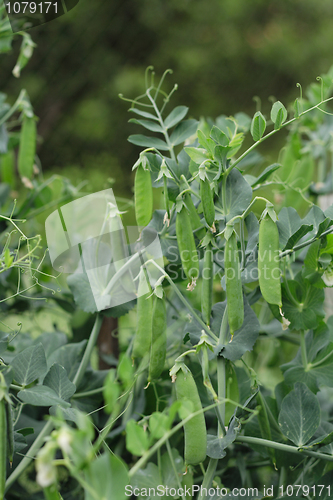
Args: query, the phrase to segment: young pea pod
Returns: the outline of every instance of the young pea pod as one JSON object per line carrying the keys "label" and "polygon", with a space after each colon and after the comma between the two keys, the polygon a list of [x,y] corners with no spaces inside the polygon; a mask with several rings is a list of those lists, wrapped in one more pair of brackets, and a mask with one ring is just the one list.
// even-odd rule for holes
{"label": "young pea pod", "polygon": [[188,211],[191,225],[192,226],[192,230],[195,231],[195,235],[200,239],[204,238],[206,231],[202,226],[203,226],[203,224],[194,205],[193,201],[189,192],[188,191],[185,195],[184,199],[185,205]]}
{"label": "young pea pod", "polygon": [[7,433],[7,421],[5,404],[6,404],[4,397],[0,401],[0,500],[4,499],[5,488],[6,476],[6,463]]}
{"label": "young pea pod", "polygon": [[212,306],[213,286],[213,280],[214,276],[213,271],[213,253],[211,244],[208,244],[205,250],[204,257],[204,264],[202,274],[202,279],[201,304],[201,310],[203,319],[208,326],[210,322],[211,310]]}
{"label": "young pea pod", "polygon": [[137,307],[137,323],[132,355],[132,358],[141,358],[148,353],[150,348],[152,335],[152,325],[153,299],[151,289],[146,276],[145,270],[141,268],[139,276]]}
{"label": "young pea pod", "polygon": [[209,227],[213,226],[215,219],[215,208],[214,203],[213,192],[210,186],[209,180],[206,177],[204,180],[200,179],[200,191],[203,211],[205,219]]}
{"label": "young pea pod", "polygon": [[234,230],[232,234],[226,242],[225,247],[224,261],[225,267],[226,292],[227,300],[229,326],[231,335],[242,326],[244,319],[244,310],[242,286],[241,280],[239,259],[236,234]]}
{"label": "young pea pod", "polygon": [[21,177],[25,177],[31,179],[33,175],[33,168],[35,156],[36,148],[36,122],[34,117],[30,117],[24,116],[23,121],[22,127],[20,135],[20,141],[18,157],[18,167],[19,173]]}
{"label": "young pea pod", "polygon": [[150,221],[152,217],[153,209],[153,196],[151,175],[149,170],[144,169],[140,163],[136,170],[134,191],[135,195],[135,211],[136,219],[138,226],[147,226]]}
{"label": "young pea pod", "polygon": [[153,309],[152,330],[152,336],[150,356],[149,371],[148,382],[154,380],[160,377],[164,367],[166,355],[166,350],[167,338],[166,334],[167,328],[166,307],[164,299],[156,297],[154,303]]}
{"label": "young pea pod", "polygon": [[275,223],[268,214],[267,214],[260,223],[259,230],[258,270],[260,291],[264,299],[270,304],[282,306],[280,273],[279,254],[279,236],[278,229]]}
{"label": "young pea pod", "polygon": [[[185,438],[184,453],[184,460],[186,465],[195,465],[204,461],[206,457],[207,439],[207,434],[204,414],[200,413],[184,424],[184,434]],[[196,384],[194,380],[191,372],[187,366],[183,365],[176,374],[176,379],[175,383],[177,399],[182,402],[189,401],[193,404],[193,413],[203,409],[201,403]]]}
{"label": "young pea pod", "polygon": [[199,265],[197,252],[194,238],[190,221],[189,215],[184,205],[176,216],[176,233],[178,246],[181,260],[184,271],[188,279],[194,284],[199,275]]}

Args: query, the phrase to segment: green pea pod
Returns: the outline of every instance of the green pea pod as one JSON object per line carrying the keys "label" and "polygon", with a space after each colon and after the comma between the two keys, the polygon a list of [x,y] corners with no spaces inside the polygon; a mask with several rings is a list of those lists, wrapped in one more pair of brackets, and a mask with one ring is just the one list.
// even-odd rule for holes
{"label": "green pea pod", "polygon": [[[190,221],[193,231],[195,231],[195,235],[200,239],[204,238],[206,231],[202,226],[203,226],[203,224],[194,205],[193,201],[189,192],[185,193],[184,201],[189,214]],[[197,229],[200,228],[202,229]]]}
{"label": "green pea pod", "polygon": [[213,253],[211,244],[208,244],[205,250],[204,257],[204,264],[202,274],[202,280],[201,303],[201,310],[203,319],[208,326],[210,322],[211,311],[212,307],[213,287],[213,280],[214,276],[213,271]]}
{"label": "green pea pod", "polygon": [[13,190],[15,187],[15,160],[14,151],[10,150],[6,153],[1,155],[1,178],[3,183],[8,183]]}
{"label": "green pea pod", "polygon": [[31,179],[33,175],[33,168],[35,156],[36,148],[36,122],[34,117],[30,117],[24,116],[23,123],[20,135],[20,140],[18,158],[18,170],[21,177],[25,177]]}
{"label": "green pea pod", "polygon": [[[184,434],[185,438],[184,455],[184,460],[186,465],[195,465],[204,461],[206,457],[207,439],[207,434],[204,414],[202,413],[194,417],[184,424]],[[187,366],[183,365],[181,369],[177,373],[175,382],[177,399],[182,402],[189,401],[193,404],[193,412],[196,412],[202,409],[201,403],[196,384],[191,372]]]}
{"label": "green pea pod", "polygon": [[6,401],[5,406],[6,410],[7,432],[7,454],[10,464],[10,466],[12,466],[14,451],[14,440],[13,421],[11,403],[10,403]]}
{"label": "green pea pod", "polygon": [[228,313],[228,319],[231,335],[242,326],[244,319],[244,311],[243,296],[238,253],[236,234],[234,230],[230,238],[226,241],[224,259],[225,267],[226,290]]}
{"label": "green pea pod", "polygon": [[[260,389],[256,395],[256,398],[261,408],[259,412],[258,417],[259,424],[261,435],[263,439],[272,440],[269,421],[266,408],[265,402],[260,391]],[[274,449],[268,447],[267,449],[270,457],[274,465],[276,464],[275,454]]]}
{"label": "green pea pod", "polygon": [[0,401],[0,500],[4,499],[5,488],[6,476],[6,458],[7,436],[7,423],[6,414],[5,401],[3,397]]}
{"label": "green pea pod", "polygon": [[191,225],[189,215],[185,207],[183,206],[176,216],[176,231],[177,241],[183,268],[188,279],[194,281],[199,277],[199,265],[197,252],[195,242]]}
{"label": "green pea pod", "polygon": [[209,180],[206,177],[204,180],[200,179],[200,191],[203,211],[205,219],[209,227],[212,227],[215,220],[215,208],[214,203],[213,192],[210,186]]}
{"label": "green pea pod", "polygon": [[156,297],[154,303],[153,309],[152,330],[152,337],[150,357],[148,382],[154,380],[160,377],[164,367],[166,355],[166,348],[167,338],[166,333],[167,329],[166,306],[164,299]]}
{"label": "green pea pod", "polygon": [[135,195],[135,209],[136,219],[138,226],[147,226],[150,221],[152,217],[153,209],[153,196],[151,175],[149,170],[145,170],[140,164],[136,170],[134,191]]}
{"label": "green pea pod", "polygon": [[270,304],[277,305],[282,308],[281,287],[280,273],[279,252],[279,236],[278,229],[275,223],[268,214],[267,214],[260,223],[259,230],[258,270],[260,290],[264,299]]}
{"label": "green pea pod", "polygon": [[152,335],[152,323],[153,299],[151,289],[148,280],[147,281],[145,270],[141,268],[139,276],[137,307],[137,323],[132,355],[132,359],[142,357],[149,353]]}

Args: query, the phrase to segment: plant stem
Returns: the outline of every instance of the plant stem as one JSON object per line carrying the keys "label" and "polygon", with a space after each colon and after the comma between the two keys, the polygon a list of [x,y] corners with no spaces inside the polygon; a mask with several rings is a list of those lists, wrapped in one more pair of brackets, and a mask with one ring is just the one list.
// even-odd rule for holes
{"label": "plant stem", "polygon": [[44,442],[44,438],[50,434],[53,428],[53,423],[50,419],[45,425],[34,442],[31,446],[29,450],[27,451],[26,455],[12,473],[11,473],[6,482],[6,487],[6,492],[14,482],[19,478],[22,473],[34,458],[36,454],[43,444]]}
{"label": "plant stem", "polygon": [[302,362],[304,369],[306,369],[308,364],[307,357],[306,347],[305,338],[305,334],[304,330],[300,332],[300,340],[301,352]]}
{"label": "plant stem", "polygon": [[208,465],[204,478],[203,482],[201,486],[200,493],[198,497],[198,500],[207,498],[207,496],[204,492],[205,488],[208,491],[212,483],[214,477],[218,462],[218,459],[213,459],[211,458]]}
{"label": "plant stem", "polygon": [[331,227],[331,228],[325,231],[318,237],[316,236],[309,240],[298,245],[297,245],[291,249],[286,250],[282,252],[280,252],[279,256],[280,258],[286,255],[288,255],[309,245],[321,238],[333,232],[333,227]]}
{"label": "plant stem", "polygon": [[333,462],[333,456],[318,452],[308,450],[289,445],[284,444],[264,439],[250,436],[238,436],[234,442],[253,444],[274,448],[281,451],[293,453],[293,454],[310,456],[318,458],[331,462]]}
{"label": "plant stem", "polygon": [[[168,439],[166,442],[166,445],[169,457],[175,477],[179,490],[181,490],[182,486],[180,481],[179,474],[178,474],[174,458],[172,454],[172,450]],[[182,500],[186,500],[184,495],[182,495]]]}
{"label": "plant stem", "polygon": [[82,359],[77,372],[73,380],[73,382],[77,388],[81,382],[87,367],[88,366],[92,351],[96,343],[98,337],[102,322],[102,315],[97,314],[94,325],[92,330]]}
{"label": "plant stem", "polygon": [[283,123],[279,129],[275,129],[268,133],[260,139],[257,141],[240,156],[232,165],[228,168],[227,172],[229,172],[244,158],[254,149],[262,142],[276,133],[282,128],[283,128],[289,125],[300,118],[302,116],[309,112],[319,108],[319,106],[333,99],[333,97],[330,97],[330,98],[323,100],[316,105],[303,112],[297,117],[295,117],[284,123]]}

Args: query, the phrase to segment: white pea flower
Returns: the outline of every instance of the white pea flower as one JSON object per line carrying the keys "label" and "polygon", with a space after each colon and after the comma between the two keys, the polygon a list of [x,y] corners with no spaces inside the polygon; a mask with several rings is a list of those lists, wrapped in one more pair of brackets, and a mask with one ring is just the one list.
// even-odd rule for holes
{"label": "white pea flower", "polygon": [[323,280],[326,286],[331,287],[333,286],[333,270],[331,266],[329,266],[323,274],[322,276],[322,280]]}
{"label": "white pea flower", "polygon": [[49,486],[55,483],[57,478],[56,473],[56,469],[52,462],[44,462],[40,460],[37,460],[36,465],[37,473],[36,480],[39,485],[44,488]]}
{"label": "white pea flower", "polygon": [[61,450],[68,454],[71,452],[71,443],[73,439],[73,437],[71,433],[68,429],[64,427],[60,429],[57,439],[58,446],[59,446]]}

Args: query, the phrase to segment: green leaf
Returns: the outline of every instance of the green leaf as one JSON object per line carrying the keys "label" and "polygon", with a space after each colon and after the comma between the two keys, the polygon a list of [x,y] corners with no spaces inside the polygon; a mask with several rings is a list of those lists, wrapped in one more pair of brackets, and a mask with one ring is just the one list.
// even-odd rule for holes
{"label": "green leaf", "polygon": [[204,161],[210,158],[209,154],[208,153],[205,149],[201,148],[191,147],[185,147],[184,149],[185,151],[188,155],[196,164],[200,164]]}
{"label": "green leaf", "polygon": [[126,466],[122,460],[115,455],[107,451],[94,460],[90,462],[85,470],[85,481],[90,485],[91,491],[85,488],[85,500],[96,500],[97,497],[100,500],[124,500],[128,498],[126,494],[126,487],[129,483],[129,478]]}
{"label": "green leaf", "polygon": [[229,144],[230,152],[229,150],[228,157],[229,159],[237,153],[241,147],[243,143],[244,139],[244,134],[242,133],[237,133],[232,139]]}
{"label": "green leaf", "polygon": [[266,121],[264,117],[260,111],[256,112],[252,120],[251,125],[251,134],[252,136],[254,141],[259,141],[262,137],[265,131],[266,125]]}
{"label": "green leaf", "polygon": [[141,456],[148,450],[149,446],[149,441],[147,432],[144,431],[143,427],[138,424],[135,420],[131,419],[126,423],[126,447],[128,451],[137,456]]}
{"label": "green leaf", "polygon": [[304,224],[301,219],[296,210],[292,207],[283,207],[280,212],[278,218],[277,225],[279,232],[279,238],[280,244],[283,250],[288,249],[292,249],[300,239],[312,230],[313,228],[312,224]]}
{"label": "green leaf", "polygon": [[[301,349],[299,349],[294,359],[289,363],[281,365],[281,369],[283,372],[286,383],[291,384],[300,381],[305,382],[312,392],[316,393],[321,385],[332,387],[333,383],[333,357],[327,356],[332,350],[332,345],[330,342],[329,330],[323,321],[315,331],[309,331],[306,335],[305,340],[308,365],[304,368],[302,360]],[[324,362],[320,363],[323,358]],[[311,366],[316,364],[318,366]]]}
{"label": "green leaf", "polygon": [[17,396],[25,403],[35,406],[48,406],[58,405],[66,407],[70,407],[70,404],[58,396],[51,388],[45,386],[39,385],[35,386],[18,392]]}
{"label": "green leaf", "polygon": [[235,114],[234,117],[236,120],[238,126],[238,130],[240,130],[244,133],[246,133],[250,130],[251,122],[251,117],[245,113],[241,112],[239,112]]}
{"label": "green leaf", "polygon": [[[251,308],[245,298],[244,303],[244,315],[246,319],[240,329],[235,332],[232,342],[228,342],[226,345],[218,344],[214,349],[215,354],[222,356],[227,359],[234,361],[241,358],[246,351],[252,350],[254,344],[259,334],[260,325],[256,315]],[[218,303],[213,306],[212,313],[213,319],[211,328],[217,336],[219,333],[223,315],[226,305],[226,301],[222,303]]]}
{"label": "green leaf", "polygon": [[14,378],[16,382],[24,386],[28,385],[45,374],[47,368],[44,349],[41,343],[27,348],[21,352],[13,359],[11,364],[14,372]]}
{"label": "green leaf", "polygon": [[216,144],[213,140],[208,137],[206,137],[203,131],[199,129],[197,131],[198,140],[200,145],[207,150],[210,154],[212,157],[214,154],[214,149],[216,145]]}
{"label": "green leaf", "polygon": [[[283,306],[282,308],[285,316],[290,322],[289,329],[302,330],[306,330],[315,328],[319,325],[319,320],[325,316],[323,307],[324,297],[324,290],[313,286],[306,280],[302,276],[300,271],[296,276],[294,280],[288,280],[288,291],[284,283],[282,285],[282,298]],[[289,294],[291,294],[293,299],[290,298]]]}
{"label": "green leaf", "polygon": [[282,166],[278,163],[275,163],[265,168],[261,174],[251,182],[249,182],[249,183],[251,187],[257,186],[257,185],[262,183],[268,179],[272,173],[281,167]]}
{"label": "green leaf", "polygon": [[93,313],[97,312],[97,308],[88,277],[87,273],[75,273],[67,277],[67,283],[74,297],[74,300],[78,307],[84,311],[89,313]]}
{"label": "green leaf", "polygon": [[189,108],[185,106],[177,106],[167,117],[164,121],[164,125],[166,129],[168,129],[172,127],[181,121],[185,117],[187,113]]}
{"label": "green leaf", "polygon": [[215,459],[220,459],[226,456],[226,452],[225,449],[233,442],[234,442],[240,429],[239,419],[233,418],[230,423],[226,434],[223,438],[217,437],[214,435],[207,434],[207,454],[210,458]]}
{"label": "green leaf", "polygon": [[65,368],[67,375],[70,380],[73,380],[79,366],[87,340],[82,341],[77,343],[71,343],[64,345],[60,347],[52,353],[48,359],[48,366],[52,366],[54,363],[57,363]]}
{"label": "green leaf", "polygon": [[227,178],[226,189],[226,205],[225,209],[227,210],[227,221],[233,217],[239,215],[243,213],[250,203],[252,198],[252,189],[239,171],[235,167],[229,174]]}
{"label": "green leaf", "polygon": [[308,388],[303,382],[297,382],[294,389],[286,396],[282,402],[281,409],[279,416],[279,425],[284,435],[299,447],[306,444],[311,438],[319,426],[320,422],[320,406],[317,398]]}
{"label": "green leaf", "polygon": [[131,479],[131,488],[139,488],[139,490],[146,489],[148,494],[143,497],[139,495],[138,500],[156,500],[156,495],[148,495],[149,491],[154,492],[158,491],[158,487],[161,483],[160,471],[156,464],[149,462],[145,469],[140,469]]}
{"label": "green leaf", "polygon": [[51,388],[60,398],[64,400],[68,400],[75,393],[76,389],[75,385],[70,381],[67,375],[65,368],[57,363],[54,363],[51,367],[44,379],[43,385]]}
{"label": "green leaf", "polygon": [[158,138],[145,136],[146,135],[136,134],[135,134],[128,137],[128,141],[135,145],[146,148],[154,147],[155,148],[162,151],[167,151],[169,150],[169,146],[162,140]]}
{"label": "green leaf", "polygon": [[287,111],[284,105],[279,101],[278,101],[273,104],[271,111],[271,119],[275,125],[276,130],[280,128],[282,124],[286,121],[287,117]]}
{"label": "green leaf", "polygon": [[147,120],[141,120],[133,118],[132,118],[128,121],[142,126],[147,129],[151,131],[156,132],[162,133],[163,131],[162,127],[157,123],[153,121]]}
{"label": "green leaf", "polygon": [[169,417],[166,414],[158,412],[153,412],[155,413],[152,413],[149,419],[149,426],[150,432],[153,438],[158,439],[162,438],[165,434],[169,431],[170,427]]}
{"label": "green leaf", "polygon": [[180,123],[177,126],[172,133],[170,137],[170,141],[173,146],[176,146],[182,143],[191,136],[195,134],[197,130],[197,127],[199,122],[197,120],[191,119],[192,120],[187,120]]}
{"label": "green leaf", "polygon": [[139,109],[135,108],[130,108],[128,111],[136,114],[145,118],[152,119],[152,120],[159,121],[159,118],[151,113],[143,111]]}
{"label": "green leaf", "polygon": [[218,145],[227,146],[229,145],[229,139],[227,135],[221,130],[216,126],[214,125],[211,131],[210,136]]}

